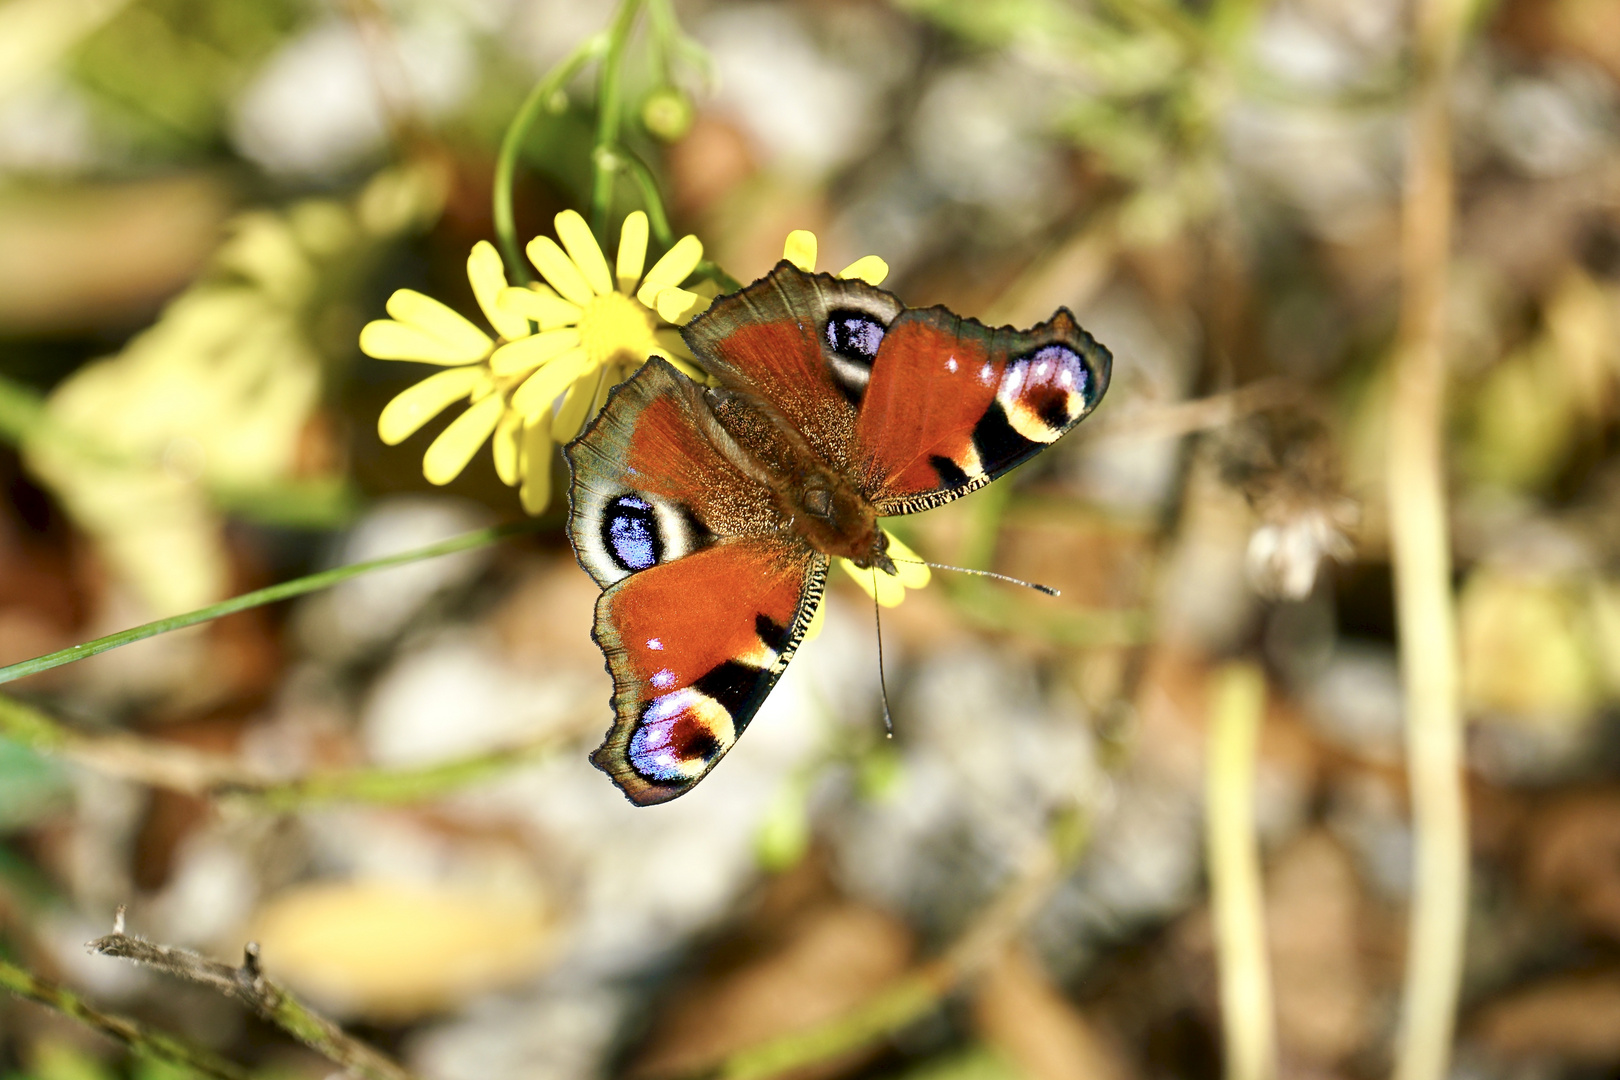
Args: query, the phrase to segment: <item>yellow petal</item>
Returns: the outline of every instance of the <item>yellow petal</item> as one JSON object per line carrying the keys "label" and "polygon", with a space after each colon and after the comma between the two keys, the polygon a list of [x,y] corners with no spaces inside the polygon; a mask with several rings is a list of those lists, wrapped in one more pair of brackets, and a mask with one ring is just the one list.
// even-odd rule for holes
{"label": "yellow petal", "polygon": [[582,307],[590,302],[595,295],[580,270],[562,249],[550,237],[540,236],[530,241],[526,249],[529,258],[551,286],[564,298]]}
{"label": "yellow petal", "polygon": [[590,409],[603,373],[599,371],[589,373],[577,379],[569,388],[555,416],[552,429],[553,435],[558,441],[568,441],[576,436],[590,415]]}
{"label": "yellow petal", "polygon": [[888,542],[887,552],[896,565],[897,579],[904,587],[914,589],[925,587],[931,581],[931,570],[917,553],[902,542],[893,534],[883,530]]}
{"label": "yellow petal", "polygon": [[580,344],[581,334],[579,328],[571,326],[547,331],[504,345],[496,350],[490,360],[490,368],[496,376],[509,376],[530,370]]}
{"label": "yellow petal", "polygon": [[624,369],[619,364],[609,364],[604,367],[584,420],[581,424],[581,429],[595,416],[601,411],[611,390],[624,379]]}
{"label": "yellow petal", "polygon": [[582,216],[572,209],[560,212],[555,218],[556,231],[568,253],[590,287],[597,295],[604,295],[613,291],[613,283],[605,257],[597,240]]}
{"label": "yellow petal", "polygon": [[812,640],[819,636],[825,624],[826,601],[824,596],[818,603],[816,610],[801,640],[801,644]]}
{"label": "yellow petal", "polygon": [[897,607],[904,599],[906,589],[897,577],[875,568],[860,568],[848,559],[838,558],[836,563],[870,596],[875,596],[878,604],[887,607]]}
{"label": "yellow petal", "polygon": [[525,512],[531,515],[538,515],[546,509],[550,498],[554,441],[550,435],[551,416],[545,413],[537,422],[524,426],[520,456],[522,478],[520,499]]}
{"label": "yellow petal", "polygon": [[784,247],[783,258],[805,273],[814,273],[817,255],[817,237],[809,230],[794,230],[788,234]]}
{"label": "yellow petal", "polygon": [[500,295],[508,286],[503,261],[495,248],[489,241],[479,241],[473,248],[468,259],[468,277],[478,303],[490,323],[500,336],[510,341],[525,337],[531,332],[527,318],[502,309],[498,302]]}
{"label": "yellow petal", "polygon": [[581,307],[559,297],[550,287],[538,284],[530,287],[510,287],[501,291],[498,302],[501,308],[525,319],[538,323],[541,331],[577,324],[581,316]]}
{"label": "yellow petal", "polygon": [[638,210],[626,216],[622,225],[620,240],[616,256],[616,274],[619,290],[626,295],[633,293],[644,269],[648,235],[648,220],[645,212]]}
{"label": "yellow petal", "polygon": [[548,412],[554,402],[590,365],[589,354],[581,347],[576,347],[546,363],[523,383],[513,395],[510,407],[525,418],[526,423],[533,424],[542,413]]}
{"label": "yellow petal", "polygon": [[703,250],[702,243],[693,235],[689,234],[680,239],[653,267],[648,273],[636,295],[638,300],[646,307],[653,308],[658,294],[664,288],[680,285],[693,271],[702,258]]}
{"label": "yellow petal", "polygon": [[521,478],[518,465],[523,426],[521,415],[509,409],[501,414],[493,436],[492,447],[495,469],[502,482],[509,486],[516,486]]}
{"label": "yellow petal", "polygon": [[439,301],[413,290],[401,289],[394,292],[386,303],[388,314],[400,322],[415,326],[460,352],[482,356],[491,346],[490,338],[473,323]]}
{"label": "yellow petal", "polygon": [[839,272],[837,276],[843,279],[860,279],[874,286],[879,285],[888,276],[889,266],[883,259],[875,255],[866,255]]}
{"label": "yellow petal", "polygon": [[660,328],[654,331],[654,337],[660,347],[660,351],[669,357],[689,361],[695,360],[695,356],[686,345],[679,331],[672,328]]}
{"label": "yellow petal", "polygon": [[475,350],[447,343],[416,326],[389,320],[375,320],[365,325],[360,333],[359,344],[363,353],[374,358],[393,360],[409,360],[446,366],[476,363],[486,354],[490,343],[487,338]]}
{"label": "yellow petal", "polygon": [[439,372],[397,394],[382,410],[378,418],[378,435],[386,445],[396,445],[416,432],[421,426],[455,402],[468,397],[481,375],[481,368],[461,367]]}
{"label": "yellow petal", "polygon": [[660,317],[671,324],[684,325],[710,306],[711,301],[694,292],[676,287],[669,287],[660,291],[655,298],[656,309]]}
{"label": "yellow petal", "polygon": [[464,412],[433,441],[423,458],[423,475],[434,485],[447,484],[458,475],[493,431],[505,406],[499,396],[492,396],[472,406]]}

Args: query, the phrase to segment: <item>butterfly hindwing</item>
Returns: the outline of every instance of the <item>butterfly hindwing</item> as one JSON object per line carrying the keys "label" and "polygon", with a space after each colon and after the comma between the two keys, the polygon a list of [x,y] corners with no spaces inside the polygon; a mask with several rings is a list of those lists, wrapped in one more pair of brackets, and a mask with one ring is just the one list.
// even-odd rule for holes
{"label": "butterfly hindwing", "polygon": [[645,805],[674,798],[698,782],[732,746],[753,717],[792,656],[821,598],[828,564],[825,557],[776,537],[744,537],[724,540],[691,555],[631,575],[606,589],[597,604],[595,634],[613,676],[615,721],[603,745],[591,757],[633,801]]}
{"label": "butterfly hindwing", "polygon": [[1076,425],[1101,399],[1111,375],[1111,354],[1076,323],[1067,309],[1060,309],[1050,320],[1027,331],[989,327],[938,308],[904,310],[886,330],[857,419],[856,436],[864,492],[882,515],[911,513],[930,508],[978,488],[1032,457]]}

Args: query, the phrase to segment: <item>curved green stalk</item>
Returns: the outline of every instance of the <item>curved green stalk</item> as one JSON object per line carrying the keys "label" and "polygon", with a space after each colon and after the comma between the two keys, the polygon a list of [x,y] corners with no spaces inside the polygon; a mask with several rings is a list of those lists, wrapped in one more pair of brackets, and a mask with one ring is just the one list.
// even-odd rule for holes
{"label": "curved green stalk", "polygon": [[623,159],[616,153],[622,116],[622,89],[620,75],[624,50],[636,17],[640,13],[644,0],[622,0],[610,32],[603,61],[598,99],[598,126],[595,152],[593,156],[594,178],[591,205],[591,227],[598,237],[605,235],[611,203],[614,179]]}
{"label": "curved green stalk", "polygon": [[657,184],[649,166],[637,155],[620,145],[613,147],[614,151],[629,168],[641,191],[643,203],[653,237],[666,249],[674,245],[675,240]]}
{"label": "curved green stalk", "polygon": [[5,960],[0,958],[0,986],[18,996],[33,1001],[75,1020],[129,1047],[138,1054],[173,1066],[192,1076],[210,1077],[216,1080],[249,1080],[252,1074],[248,1070],[182,1038],[157,1030],[131,1018],[96,1010],[77,994]]}
{"label": "curved green stalk", "polygon": [[0,668],[0,684],[8,682],[93,656],[127,644],[255,607],[326,588],[364,573],[487,545],[505,537],[538,528],[536,521],[524,521],[476,531],[410,551],[328,570],[240,595],[200,609],[151,622],[48,654]]}
{"label": "curved green stalk", "polygon": [[513,209],[512,188],[517,159],[524,141],[541,112],[549,108],[553,99],[585,63],[601,55],[608,39],[599,34],[586,39],[538,82],[520,107],[504,134],[498,155],[493,183],[493,222],[498,245],[506,262],[508,271],[520,283],[527,283],[533,280],[517,242]]}

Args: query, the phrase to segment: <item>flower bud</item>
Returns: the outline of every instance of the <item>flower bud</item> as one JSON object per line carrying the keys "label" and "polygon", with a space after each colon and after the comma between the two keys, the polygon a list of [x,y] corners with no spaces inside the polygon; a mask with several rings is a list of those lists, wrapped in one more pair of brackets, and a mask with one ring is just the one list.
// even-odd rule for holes
{"label": "flower bud", "polygon": [[670,86],[664,86],[650,92],[643,100],[640,113],[642,123],[648,132],[662,141],[672,142],[684,136],[691,127],[694,117],[694,110],[690,99],[680,89]]}

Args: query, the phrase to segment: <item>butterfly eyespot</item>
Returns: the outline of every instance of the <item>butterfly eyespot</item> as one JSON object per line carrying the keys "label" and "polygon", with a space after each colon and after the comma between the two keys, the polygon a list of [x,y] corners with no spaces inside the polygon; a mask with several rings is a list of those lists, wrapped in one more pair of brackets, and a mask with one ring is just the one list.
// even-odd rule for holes
{"label": "butterfly eyespot", "polygon": [[1009,427],[1021,437],[1035,443],[1050,443],[1065,431],[1070,423],[1088,408],[1091,389],[1091,374],[1081,356],[1065,344],[1048,344],[1010,362],[1003,373],[996,395]]}
{"label": "butterfly eyespot", "polygon": [[823,339],[835,383],[850,402],[858,407],[870,378],[872,366],[886,333],[886,324],[868,312],[854,309],[838,309],[830,312],[823,328]]}
{"label": "butterfly eyespot", "polygon": [[609,503],[602,518],[602,540],[607,553],[623,571],[632,572],[645,569],[658,563],[663,556],[664,544],[656,513],[647,501],[633,495],[623,495]]}
{"label": "butterfly eyespot", "polygon": [[630,762],[638,773],[656,782],[679,782],[696,778],[736,740],[730,712],[713,698],[690,686],[655,698],[646,705],[627,748]]}
{"label": "butterfly eyespot", "polygon": [[828,347],[839,356],[869,366],[875,357],[882,342],[886,329],[883,324],[865,312],[846,310],[830,312],[825,329],[825,337]]}

